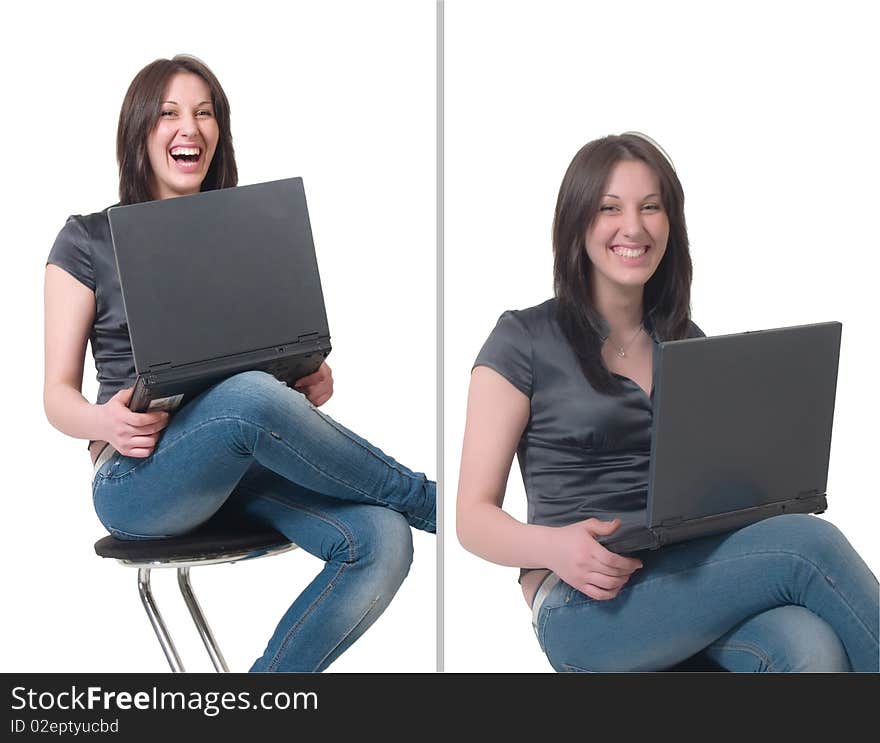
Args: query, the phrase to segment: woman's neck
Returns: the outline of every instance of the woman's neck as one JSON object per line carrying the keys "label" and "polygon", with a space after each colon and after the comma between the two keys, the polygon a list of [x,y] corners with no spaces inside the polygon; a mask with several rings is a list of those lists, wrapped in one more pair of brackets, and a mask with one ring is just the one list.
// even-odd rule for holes
{"label": "woman's neck", "polygon": [[610,333],[616,336],[621,334],[626,335],[642,324],[643,320],[643,287],[613,287],[598,285],[594,281],[593,288],[593,297],[596,309],[608,324]]}

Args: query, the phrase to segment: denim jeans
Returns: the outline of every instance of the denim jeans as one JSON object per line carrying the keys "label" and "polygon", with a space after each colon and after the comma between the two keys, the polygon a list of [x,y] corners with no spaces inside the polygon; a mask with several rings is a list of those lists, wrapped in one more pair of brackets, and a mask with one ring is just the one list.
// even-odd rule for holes
{"label": "denim jeans", "polygon": [[250,671],[306,672],[323,670],[369,628],[388,605],[407,574],[413,556],[410,526],[434,532],[436,483],[404,467],[315,408],[303,395],[263,372],[245,372],[217,384],[175,413],[150,458],[132,458],[116,453],[96,473],[93,486],[94,506],[103,525],[118,538],[153,538],[185,534],[211,518],[240,519],[270,525],[306,551],[326,561],[325,567],[295,600],[281,620],[262,657],[256,661]]}
{"label": "denim jeans", "polygon": [[774,517],[724,535],[707,537],[637,554],[644,564],[612,600],[594,600],[559,580],[538,610],[536,630],[540,645],[556,671],[662,671],[700,652],[730,671],[878,671],[878,617],[880,610],[877,579],[834,525],[813,516],[792,514]]}

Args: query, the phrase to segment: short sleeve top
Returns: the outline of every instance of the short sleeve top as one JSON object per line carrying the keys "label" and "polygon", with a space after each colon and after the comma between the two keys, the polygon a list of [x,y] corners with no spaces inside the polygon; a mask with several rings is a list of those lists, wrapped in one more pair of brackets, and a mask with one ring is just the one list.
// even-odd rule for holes
{"label": "short sleeve top", "polygon": [[[504,312],[479,353],[474,365],[491,367],[530,399],[530,414],[516,452],[527,496],[529,523],[559,527],[593,517],[608,520],[621,513],[646,508],[653,408],[653,389],[650,396],[633,380],[615,374],[625,387],[622,395],[599,394],[585,377],[574,353],[557,320],[555,298],[529,309]],[[654,379],[659,356],[656,351],[660,340],[648,319],[645,325],[654,342]],[[692,322],[687,337],[703,337],[702,331]],[[607,327],[602,327],[599,334],[607,338]]]}
{"label": "short sleeve top", "polygon": [[79,215],[71,216],[61,230],[50,252],[47,263],[57,265],[95,293],[95,321],[89,337],[100,386],[96,403],[104,403],[120,390],[132,386],[136,377],[129,333],[106,210],[83,216]]}

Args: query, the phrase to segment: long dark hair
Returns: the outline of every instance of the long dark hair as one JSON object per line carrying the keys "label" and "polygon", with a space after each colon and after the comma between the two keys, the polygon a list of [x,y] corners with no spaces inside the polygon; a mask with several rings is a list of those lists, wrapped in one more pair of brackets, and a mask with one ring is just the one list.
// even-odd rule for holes
{"label": "long dark hair", "polygon": [[670,230],[666,251],[657,269],[645,286],[643,301],[646,322],[650,322],[662,340],[671,340],[686,337],[690,323],[690,291],[692,268],[684,212],[684,197],[681,184],[670,162],[660,149],[644,136],[629,133],[588,142],[575,156],[564,175],[558,196],[552,232],[554,255],[554,281],[558,321],[578,360],[584,374],[595,390],[608,394],[619,394],[623,389],[621,382],[612,375],[603,361],[601,350],[604,339],[598,330],[603,326],[592,295],[591,276],[593,267],[586,250],[586,233],[600,206],[602,195],[612,170],[619,161],[642,160],[657,176],[660,184],[661,200],[668,217]]}
{"label": "long dark hair", "polygon": [[177,55],[172,59],[158,59],[144,67],[133,79],[124,98],[119,117],[116,148],[119,171],[119,197],[122,204],[131,204],[154,200],[151,190],[152,172],[147,151],[147,138],[159,120],[164,93],[169,80],[175,73],[186,72],[200,76],[209,87],[219,134],[218,144],[208,171],[200,189],[204,191],[235,186],[238,179],[230,126],[230,110],[227,98],[217,78],[201,60],[189,55]]}

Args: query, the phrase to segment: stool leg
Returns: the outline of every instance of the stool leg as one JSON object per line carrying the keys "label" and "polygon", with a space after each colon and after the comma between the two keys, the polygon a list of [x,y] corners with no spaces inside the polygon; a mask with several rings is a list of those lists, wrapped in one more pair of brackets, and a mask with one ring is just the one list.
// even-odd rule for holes
{"label": "stool leg", "polygon": [[212,633],[191,586],[189,575],[189,567],[178,568],[178,582],[180,589],[191,615],[213,664],[217,672],[229,672],[229,669]]}
{"label": "stool leg", "polygon": [[183,672],[184,668],[180,660],[179,656],[153,598],[150,586],[150,568],[138,568],[138,584],[139,592],[143,605],[152,625],[160,644],[172,671],[176,673]]}

